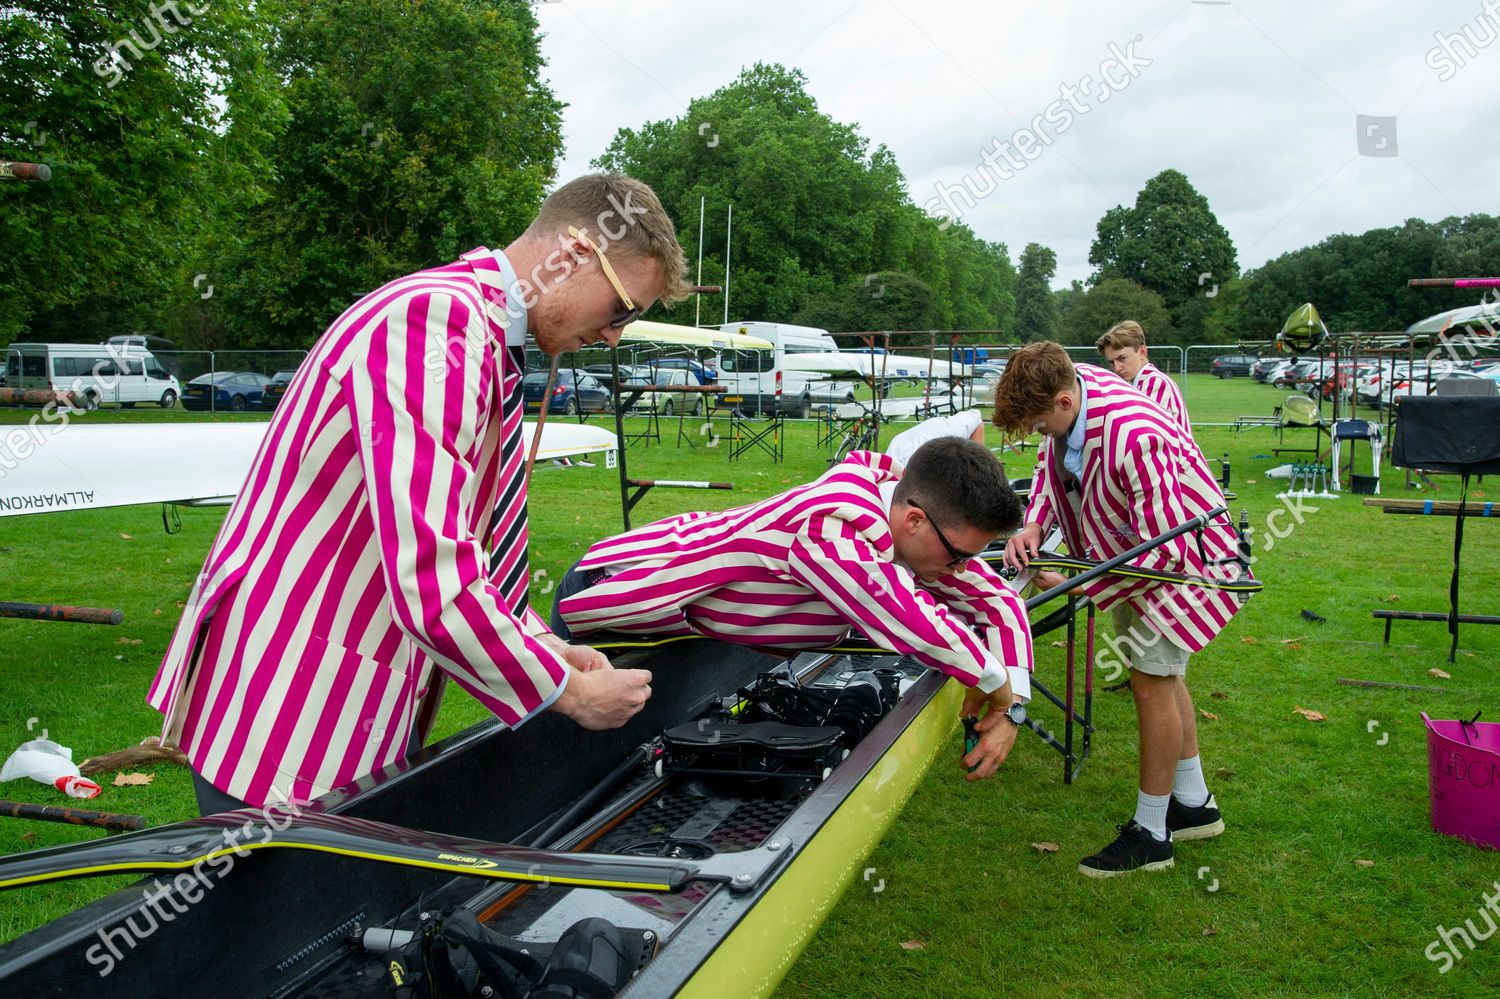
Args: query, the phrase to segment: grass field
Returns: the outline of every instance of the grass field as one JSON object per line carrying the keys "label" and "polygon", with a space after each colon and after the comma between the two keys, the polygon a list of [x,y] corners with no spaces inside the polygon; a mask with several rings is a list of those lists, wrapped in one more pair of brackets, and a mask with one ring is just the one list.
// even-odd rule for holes
{"label": "grass field", "polygon": [[[1453,523],[1451,518],[1389,517],[1346,496],[1312,503],[1304,522],[1279,540],[1262,530],[1255,545],[1267,587],[1193,663],[1188,677],[1198,701],[1204,761],[1229,828],[1218,840],[1179,845],[1175,870],[1100,883],[1077,876],[1076,861],[1107,842],[1134,808],[1135,726],[1128,694],[1098,694],[1094,752],[1075,785],[1062,784],[1058,756],[1025,733],[995,780],[966,784],[955,758],[939,761],[873,857],[870,882],[855,881],[781,988],[782,996],[1152,995],[1476,995],[1500,982],[1500,939],[1456,944],[1460,958],[1436,963],[1437,926],[1488,926],[1479,912],[1500,878],[1500,856],[1433,833],[1428,822],[1425,738],[1418,711],[1446,719],[1500,711],[1500,629],[1465,628],[1456,665],[1446,665],[1448,637],[1442,624],[1399,623],[1387,648],[1371,608],[1445,609]],[[0,519],[0,554],[7,569],[3,599],[121,607],[126,623],[113,628],[0,620],[0,751],[47,730],[79,758],[136,743],[161,725],[142,698],[223,511],[183,509],[181,534],[164,535],[158,507]],[[629,449],[633,476],[732,480],[734,492],[655,491],[634,511],[637,523],[686,509],[746,503],[810,478],[825,467],[811,424],[792,424],[782,464],[756,453],[730,463],[724,448],[674,448],[675,423],[662,422],[665,445]],[[533,562],[555,580],[590,542],[620,525],[616,473],[602,467],[538,470],[532,486]],[[1205,453],[1230,456],[1238,501],[1264,527],[1282,484],[1265,479],[1275,432],[1204,427],[1198,434]],[[124,883],[120,878],[0,893],[0,939],[8,940]],[[149,786],[108,787],[92,806],[143,815],[155,826],[196,814],[187,772],[159,765]],[[1220,424],[1242,413],[1268,413],[1286,393],[1251,383],[1190,376],[1187,395],[1195,420]],[[1494,523],[1470,522],[1464,554],[1464,610],[1495,614],[1500,568]],[[0,853],[96,837],[97,831],[0,819]],[[482,720],[482,709],[454,687],[443,707],[440,735]],[[0,787],[0,797],[61,804],[50,787],[20,781]],[[1060,683],[1062,651],[1040,640],[1037,675]],[[1439,688],[1434,693],[1340,686],[1340,676]],[[176,419],[176,413],[90,414],[89,420]],[[1387,468],[1382,491],[1401,496],[1405,474]],[[1027,458],[1007,458],[1011,476],[1030,474]],[[1456,498],[1456,479],[1439,479],[1443,498]],[[1327,715],[1318,723],[1293,712],[1299,706]],[[28,414],[0,410],[0,422],[22,422]],[[1056,725],[1057,713],[1035,709],[1043,724]],[[1304,608],[1328,619],[1324,625],[1302,619]]]}

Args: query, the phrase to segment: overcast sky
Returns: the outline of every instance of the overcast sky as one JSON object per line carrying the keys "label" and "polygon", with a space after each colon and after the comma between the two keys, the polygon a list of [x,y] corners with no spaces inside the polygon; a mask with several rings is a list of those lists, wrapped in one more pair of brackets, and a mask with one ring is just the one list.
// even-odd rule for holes
{"label": "overcast sky", "polygon": [[[916,204],[935,206],[939,190],[989,193],[970,208],[966,196],[950,192],[947,200],[981,238],[1007,242],[1014,260],[1032,240],[1054,248],[1059,259],[1056,287],[1088,276],[1087,254],[1099,216],[1116,204],[1131,204],[1142,183],[1167,167],[1183,170],[1231,233],[1242,270],[1335,233],[1396,225],[1407,219],[1497,211],[1500,43],[1500,0],[1425,3],[1252,0],[1002,3],[955,0],[761,0],[753,5],[661,1],[554,0],[537,4],[548,80],[566,107],[560,179],[586,172],[618,128],[682,115],[691,99],[711,93],[757,60],[801,68],[822,111],[894,151]],[[983,159],[1048,110],[1035,137]],[[1396,119],[1360,122],[1357,115]]]}

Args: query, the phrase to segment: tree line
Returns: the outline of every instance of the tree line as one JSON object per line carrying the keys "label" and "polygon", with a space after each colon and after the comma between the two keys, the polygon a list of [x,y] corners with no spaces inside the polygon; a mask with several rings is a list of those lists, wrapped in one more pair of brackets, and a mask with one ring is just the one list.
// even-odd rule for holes
{"label": "tree line", "polygon": [[[0,237],[9,252],[0,280],[0,339],[99,341],[117,332],[157,332],[191,348],[307,346],[355,297],[402,273],[448,261],[476,245],[503,246],[524,227],[557,177],[563,106],[547,84],[533,5],[517,0],[239,0],[58,4],[50,0],[12,0],[0,14],[0,82],[10,106],[0,121],[0,159],[45,162],[53,169],[49,183],[0,182]],[[999,330],[1003,339],[1088,343],[1120,318],[1136,318],[1159,343],[1223,342],[1272,336],[1292,307],[1312,300],[1332,329],[1398,329],[1438,309],[1471,303],[1472,295],[1408,291],[1407,276],[1495,270],[1500,222],[1484,214],[1334,236],[1241,274],[1232,240],[1185,175],[1169,169],[1145,182],[1132,205],[1112,208],[1097,222],[1088,280],[1055,291],[1056,253],[1029,242],[1013,264],[1008,245],[983,239],[962,223],[938,223],[913,202],[894,152],[820,110],[800,69],[756,63],[673,118],[620,129],[593,164],[639,176],[661,194],[695,267],[703,222],[702,281],[725,284],[726,220],[733,205],[728,275],[730,318],[783,320],[841,331]],[[692,323],[692,301],[650,318]],[[719,319],[724,302],[708,297],[702,321]]]}

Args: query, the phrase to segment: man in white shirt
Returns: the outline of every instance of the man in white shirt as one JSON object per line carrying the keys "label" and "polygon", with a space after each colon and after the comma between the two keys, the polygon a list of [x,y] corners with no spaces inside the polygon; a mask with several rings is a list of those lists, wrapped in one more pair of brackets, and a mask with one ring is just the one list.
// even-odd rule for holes
{"label": "man in white shirt", "polygon": [[929,441],[943,437],[966,437],[982,445],[985,441],[983,415],[977,410],[968,410],[949,416],[939,416],[930,418],[894,436],[887,446],[886,453],[900,463],[906,466],[918,448]]}

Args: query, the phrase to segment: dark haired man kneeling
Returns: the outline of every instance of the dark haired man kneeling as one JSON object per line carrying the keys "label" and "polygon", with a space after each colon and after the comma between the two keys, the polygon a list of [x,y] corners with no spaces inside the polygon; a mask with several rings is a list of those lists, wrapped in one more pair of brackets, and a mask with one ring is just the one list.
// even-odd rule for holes
{"label": "dark haired man kneeling", "polygon": [[1022,511],[997,462],[983,445],[955,437],[925,443],[903,467],[878,452],[856,452],[815,481],[756,503],[715,513],[685,513],[597,542],[559,583],[552,615],[552,629],[564,638],[606,631],[659,635],[696,634],[728,642],[787,649],[827,647],[855,628],[881,648],[911,657],[970,686],[962,713],[979,717],[980,744],[962,760],[971,780],[990,777],[1004,761],[1016,737],[1020,715],[1011,706],[1029,699],[1032,649],[1025,603],[977,555],[1003,531],[1018,528]]}

